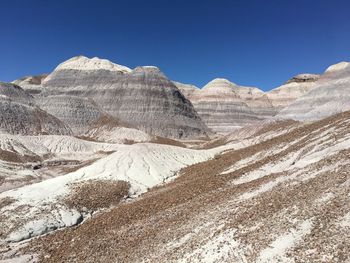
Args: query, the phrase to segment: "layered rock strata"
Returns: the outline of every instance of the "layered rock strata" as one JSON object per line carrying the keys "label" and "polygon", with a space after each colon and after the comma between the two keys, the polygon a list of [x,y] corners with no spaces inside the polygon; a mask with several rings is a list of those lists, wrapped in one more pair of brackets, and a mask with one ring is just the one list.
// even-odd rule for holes
{"label": "layered rock strata", "polygon": [[239,86],[225,79],[218,78],[213,80],[201,89],[194,90],[189,96],[190,99],[201,118],[202,118],[209,128],[219,133],[227,133],[244,126],[274,116],[276,112],[273,106],[264,92],[256,88]]}
{"label": "layered rock strata", "polygon": [[71,134],[71,129],[58,119],[55,117],[47,113],[35,105],[35,102],[33,97],[18,86],[10,83],[4,83],[0,82],[0,133],[31,135],[46,134],[62,134],[66,135]]}
{"label": "layered rock strata", "polygon": [[[42,83],[44,90],[39,100],[39,104],[46,108],[41,102],[47,98],[53,96],[69,96],[73,99],[81,98],[93,100],[94,103],[106,113],[118,119],[123,122],[149,133],[166,137],[179,138],[190,138],[207,137],[209,130],[200,118],[189,100],[188,101],[179,90],[158,68],[152,66],[138,67],[133,70],[126,67],[115,64],[106,60],[102,60],[97,58],[90,59],[80,56],[71,59],[59,65]],[[62,104],[58,103],[51,109],[45,108],[59,118],[61,110],[65,111],[66,103],[62,100]]]}

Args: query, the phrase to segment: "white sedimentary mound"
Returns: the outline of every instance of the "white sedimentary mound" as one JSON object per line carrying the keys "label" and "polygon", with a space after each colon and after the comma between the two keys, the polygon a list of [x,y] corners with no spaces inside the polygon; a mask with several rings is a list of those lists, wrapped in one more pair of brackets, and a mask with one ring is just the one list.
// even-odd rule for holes
{"label": "white sedimentary mound", "polygon": [[344,62],[340,63],[329,67],[316,83],[314,88],[303,96],[299,97],[294,103],[283,109],[281,111],[276,117],[286,119],[292,119],[304,121],[309,120],[316,120],[341,112],[345,111],[350,109],[350,63]]}
{"label": "white sedimentary mound", "polygon": [[53,135],[27,136],[4,134],[0,134],[0,193],[12,189],[25,185],[39,182],[46,179],[59,176],[67,173],[72,169],[76,169],[106,155],[106,154],[119,148],[117,144],[104,143],[88,141],[69,136]]}
{"label": "white sedimentary mound", "polygon": [[291,104],[298,98],[302,96],[310,91],[317,86],[317,80],[319,79],[319,75],[311,74],[301,74],[294,77],[281,86],[268,92],[267,95],[272,104],[278,111]]}
{"label": "white sedimentary mound", "polygon": [[331,73],[329,72],[334,72],[341,71],[347,69],[349,70],[350,66],[350,63],[348,62],[342,61],[344,62],[340,62],[336,64],[329,66],[326,70],[326,72]]}
{"label": "white sedimentary mound", "polygon": [[78,56],[70,59],[62,63],[56,67],[56,70],[93,70],[91,71],[98,70],[104,70],[127,73],[132,71],[128,67],[116,64],[106,59],[102,59],[95,57],[91,59],[88,58],[83,56]]}
{"label": "white sedimentary mound", "polygon": [[5,134],[0,134],[0,150],[9,152],[19,156],[35,156],[43,158],[45,156],[51,156],[74,158],[79,160],[81,155],[83,159],[87,157],[82,155],[90,155],[102,151],[112,151],[118,149],[119,146],[114,144],[94,142],[79,139],[72,136],[52,135],[24,136]]}

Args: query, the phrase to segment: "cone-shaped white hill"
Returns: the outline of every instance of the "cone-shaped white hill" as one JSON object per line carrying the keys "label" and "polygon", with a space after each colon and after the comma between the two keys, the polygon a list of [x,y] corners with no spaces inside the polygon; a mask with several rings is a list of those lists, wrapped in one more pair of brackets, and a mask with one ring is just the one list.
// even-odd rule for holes
{"label": "cone-shaped white hill", "polygon": [[204,121],[208,127],[219,133],[227,133],[251,123],[268,118],[274,115],[275,111],[273,107],[264,92],[257,88],[240,86],[226,79],[218,78],[211,81],[201,89],[196,90],[189,95],[189,98],[200,116]]}
{"label": "cone-shaped white hill", "polygon": [[58,65],[55,70],[104,70],[127,73],[132,71],[128,67],[116,64],[106,59],[101,59],[97,57],[92,58],[90,59],[84,56],[78,56],[70,59]]}

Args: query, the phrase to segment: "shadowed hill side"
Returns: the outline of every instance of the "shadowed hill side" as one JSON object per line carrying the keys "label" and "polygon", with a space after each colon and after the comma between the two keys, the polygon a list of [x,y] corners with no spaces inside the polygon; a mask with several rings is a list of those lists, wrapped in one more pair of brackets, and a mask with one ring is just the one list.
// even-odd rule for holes
{"label": "shadowed hill side", "polygon": [[19,134],[29,135],[48,134],[60,134],[64,135],[71,134],[71,129],[55,117],[47,113],[36,106],[34,98],[18,86],[13,84],[0,82],[0,130],[2,133]]}

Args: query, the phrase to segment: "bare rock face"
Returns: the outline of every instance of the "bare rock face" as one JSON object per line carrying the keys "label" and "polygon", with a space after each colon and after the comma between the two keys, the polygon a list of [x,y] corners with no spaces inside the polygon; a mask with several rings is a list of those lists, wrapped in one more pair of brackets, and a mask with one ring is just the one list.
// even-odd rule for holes
{"label": "bare rock face", "polygon": [[0,133],[19,134],[27,135],[50,134],[59,134],[68,135],[72,133],[69,127],[55,117],[42,110],[35,105],[33,97],[18,86],[10,83],[4,83],[0,82]]}
{"label": "bare rock face", "polygon": [[[174,84],[157,68],[152,66],[138,67],[133,70],[123,66],[115,64],[109,61],[96,58],[90,59],[80,56],[71,59],[59,65],[42,83],[44,90],[39,101],[43,101],[50,96],[65,96],[78,97],[82,99],[88,98],[106,113],[125,123],[138,128],[148,133],[165,137],[178,138],[190,138],[207,137],[208,129],[202,121],[193,107],[190,101],[188,101]],[[61,110],[65,111],[66,104],[63,99],[50,109],[41,103],[39,104],[51,113],[61,119],[62,115]],[[90,114],[93,118],[98,117],[96,113]],[[65,122],[69,124],[70,120]]]}
{"label": "bare rock face", "polygon": [[273,106],[279,111],[285,107],[291,104],[298,98],[302,96],[310,91],[317,86],[317,82],[320,76],[315,74],[300,74],[290,79],[286,83],[279,87],[268,92],[267,95]]}
{"label": "bare rock face", "polygon": [[225,79],[219,79],[214,79],[201,89],[194,90],[189,96],[189,98],[200,116],[202,118],[209,128],[219,133],[227,133],[244,126],[271,117],[275,115],[275,109],[264,92],[254,87],[245,87],[239,86]]}
{"label": "bare rock face", "polygon": [[314,85],[315,85],[312,90],[299,98],[293,103],[280,111],[276,118],[285,119],[291,119],[303,121],[317,120],[331,115],[345,111],[350,109],[350,63],[346,62],[343,62],[330,66]]}

